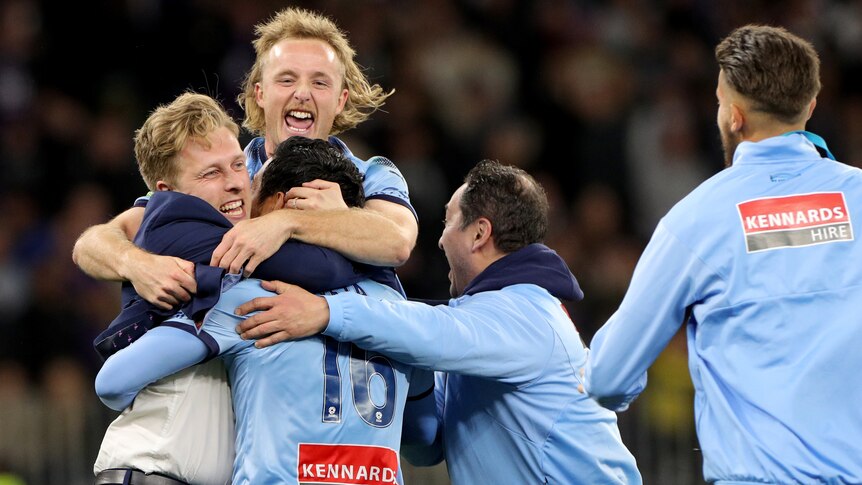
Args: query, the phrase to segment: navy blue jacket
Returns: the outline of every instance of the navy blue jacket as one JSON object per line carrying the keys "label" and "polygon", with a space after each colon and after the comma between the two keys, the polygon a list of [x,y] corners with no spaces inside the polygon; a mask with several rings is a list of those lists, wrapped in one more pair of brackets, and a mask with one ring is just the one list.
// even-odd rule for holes
{"label": "navy blue jacket", "polygon": [[[134,240],[135,244],[150,253],[180,257],[194,263],[198,289],[191,301],[171,310],[162,310],[139,297],[130,283],[123,283],[122,294],[123,309],[116,319],[94,341],[95,350],[104,359],[133,342],[151,328],[180,310],[193,319],[200,317],[217,302],[220,294],[223,269],[208,266],[213,252],[224,236],[233,226],[225,217],[205,201],[197,197],[172,191],[162,191],[154,194],[149,200],[141,226]],[[258,265],[252,276],[266,280],[280,280],[295,284],[315,293],[351,285],[369,276],[366,266],[354,263],[332,250],[289,239],[274,255]],[[374,279],[402,291],[392,268],[377,268],[372,271]]]}

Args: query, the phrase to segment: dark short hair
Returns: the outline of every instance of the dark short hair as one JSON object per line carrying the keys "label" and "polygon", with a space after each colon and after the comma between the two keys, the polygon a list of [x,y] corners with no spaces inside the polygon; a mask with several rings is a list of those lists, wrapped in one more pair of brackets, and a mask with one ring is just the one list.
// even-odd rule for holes
{"label": "dark short hair", "polygon": [[261,174],[260,187],[258,193],[258,201],[262,201],[279,192],[284,192],[316,179],[322,179],[339,184],[344,202],[350,207],[361,207],[366,202],[363,187],[363,177],[353,162],[346,158],[342,152],[324,140],[310,139],[294,135],[278,145],[267,167]]}
{"label": "dark short hair", "polygon": [[462,215],[462,229],[482,216],[492,223],[494,241],[497,248],[506,253],[514,252],[530,244],[543,242],[547,233],[549,204],[543,187],[531,176],[523,170],[516,167],[503,165],[493,160],[482,160],[465,177],[466,187],[461,197],[460,208]]}
{"label": "dark short hair", "polygon": [[820,91],[819,57],[810,43],[782,28],[759,25],[746,25],[735,30],[719,43],[715,51],[716,60],[730,86],[753,102],[753,109],[770,114],[784,123],[797,123],[806,115],[809,103]]}

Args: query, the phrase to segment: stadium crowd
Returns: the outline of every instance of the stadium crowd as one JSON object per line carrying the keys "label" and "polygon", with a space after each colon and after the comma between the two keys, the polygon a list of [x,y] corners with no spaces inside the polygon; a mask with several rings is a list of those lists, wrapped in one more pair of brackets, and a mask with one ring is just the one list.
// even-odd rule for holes
{"label": "stadium crowd", "polygon": [[[544,0],[538,3],[513,0],[320,0],[291,2],[330,15],[347,32],[370,79],[395,93],[378,114],[342,137],[359,157],[381,154],[394,161],[407,180],[420,223],[418,246],[398,273],[410,298],[446,298],[446,262],[437,246],[444,203],[476,161],[487,157],[524,168],[545,186],[551,199],[552,223],[547,245],[559,252],[581,283],[586,299],[567,308],[586,343],[618,306],[640,253],[660,217],[678,200],[723,166],[716,120],[714,44],[736,26],[751,22],[781,25],[813,42],[821,57],[823,86],[809,129],[825,138],[840,161],[862,167],[862,88],[852,81],[862,73],[862,5],[849,0],[733,1],[665,0]],[[32,394],[71,406],[96,401],[91,385],[101,363],[91,341],[117,313],[120,286],[90,279],[74,265],[69,255],[80,232],[121,212],[146,191],[133,159],[132,134],[151,109],[187,89],[216,96],[238,120],[243,114],[236,101],[243,75],[253,61],[252,26],[285,5],[274,1],[236,2],[212,0],[96,2],[83,13],[79,4],[28,0],[7,0],[0,4],[0,199],[6,215],[0,219],[0,405]],[[675,436],[678,427],[691,434],[691,392],[684,366],[685,345],[670,345],[651,372],[651,386],[639,405],[650,410],[650,426]],[[15,424],[9,414],[0,414],[0,471],[14,470],[13,444],[6,437]],[[637,441],[627,443],[643,467]]]}

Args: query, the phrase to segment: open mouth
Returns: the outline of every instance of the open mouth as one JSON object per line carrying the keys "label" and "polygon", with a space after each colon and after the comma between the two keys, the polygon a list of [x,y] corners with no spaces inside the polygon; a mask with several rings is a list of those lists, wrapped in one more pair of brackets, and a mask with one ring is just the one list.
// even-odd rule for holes
{"label": "open mouth", "polygon": [[219,207],[219,211],[223,214],[228,217],[241,217],[243,214],[243,206],[244,204],[242,200],[236,200],[227,203]]}
{"label": "open mouth", "polygon": [[314,116],[312,112],[301,110],[289,110],[285,117],[285,123],[290,131],[297,134],[307,134],[314,122]]}

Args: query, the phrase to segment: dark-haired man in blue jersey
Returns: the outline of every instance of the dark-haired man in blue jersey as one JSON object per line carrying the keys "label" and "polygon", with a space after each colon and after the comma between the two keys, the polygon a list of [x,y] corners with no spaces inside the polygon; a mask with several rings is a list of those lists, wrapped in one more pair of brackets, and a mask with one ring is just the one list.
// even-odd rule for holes
{"label": "dark-haired man in blue jersey", "polygon": [[[448,204],[440,246],[448,260],[451,298],[447,305],[432,306],[416,302],[384,300],[345,293],[320,297],[288,285],[275,285],[290,310],[275,320],[263,314],[253,314],[239,325],[249,339],[267,335],[258,345],[324,332],[327,337],[359,346],[420,367],[438,370],[434,387],[436,403],[410,402],[405,418],[405,436],[417,442],[404,443],[403,456],[416,465],[433,465],[445,459],[452,485],[493,484],[603,484],[636,485],[642,482],[634,459],[621,440],[614,413],[602,407],[583,392],[579,369],[586,364],[587,351],[560,300],[580,300],[584,295],[562,258],[541,243],[548,228],[548,201],[540,184],[520,169],[486,161],[474,167]],[[242,314],[267,301],[262,298],[236,310]]]}
{"label": "dark-haired man in blue jersey", "polygon": [[[109,406],[120,409],[129,405],[141,389],[163,377],[216,356],[221,356],[228,368],[237,419],[237,453],[233,475],[233,483],[268,483],[333,481],[348,484],[401,483],[398,453],[400,444],[402,415],[411,380],[420,393],[431,386],[431,376],[380,355],[326,338],[317,337],[265,350],[254,349],[253,342],[241,340],[234,327],[243,319],[233,314],[234,307],[255,298],[274,295],[261,289],[259,280],[243,280],[237,275],[227,275],[222,283],[222,297],[199,324],[181,312],[107,360],[97,379],[97,392]],[[293,138],[279,146],[273,158],[255,181],[255,214],[291,207],[286,193],[293,184],[335,172],[344,200],[351,206],[360,206],[363,199],[360,172],[337,150],[321,140]],[[146,242],[153,241],[155,246],[176,251],[179,246],[195,245],[195,233],[185,220],[170,221],[163,199],[188,196],[158,193],[150,200],[142,229],[141,246],[156,250]],[[354,292],[382,299],[403,299],[392,279],[387,285],[366,279],[328,293]],[[263,416],[280,416],[275,423]]]}

